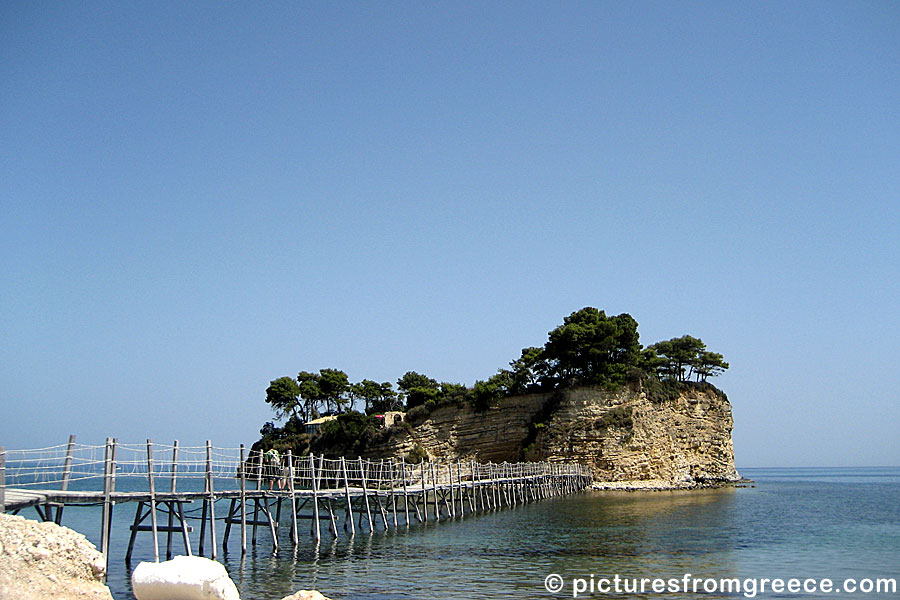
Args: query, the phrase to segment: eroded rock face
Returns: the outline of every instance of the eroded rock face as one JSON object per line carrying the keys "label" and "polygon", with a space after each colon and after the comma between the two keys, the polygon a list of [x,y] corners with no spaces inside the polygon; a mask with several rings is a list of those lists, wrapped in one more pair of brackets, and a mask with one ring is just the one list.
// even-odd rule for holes
{"label": "eroded rock face", "polygon": [[662,401],[653,401],[643,389],[624,389],[615,393],[596,388],[579,388],[553,393],[523,395],[502,400],[499,406],[479,413],[471,407],[443,407],[432,412],[426,420],[382,445],[370,449],[370,457],[406,455],[419,449],[434,457],[473,459],[481,461],[574,460],[591,466],[598,482],[642,482],[640,487],[686,487],[741,479],[734,466],[731,406],[725,395],[712,386],[690,386],[675,397]]}
{"label": "eroded rock face", "polygon": [[623,391],[616,394],[600,393],[582,389],[570,391],[537,437],[535,450],[549,460],[570,459],[591,465],[597,481],[612,482],[630,481],[652,483],[661,487],[687,487],[718,482],[737,481],[740,477],[734,465],[734,454],[731,434],[733,426],[731,406],[724,394],[710,387],[685,390],[673,399],[655,403],[642,391]]}
{"label": "eroded rock face", "polygon": [[0,514],[0,599],[9,600],[112,600],[111,591],[102,583],[105,573],[105,567],[101,553],[81,534],[53,523],[41,523],[15,515]]}

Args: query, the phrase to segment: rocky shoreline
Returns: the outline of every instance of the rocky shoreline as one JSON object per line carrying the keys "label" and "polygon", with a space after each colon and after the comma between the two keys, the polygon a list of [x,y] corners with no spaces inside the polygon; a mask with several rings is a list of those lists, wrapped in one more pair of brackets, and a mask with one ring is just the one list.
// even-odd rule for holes
{"label": "rocky shoreline", "polygon": [[113,600],[110,590],[103,582],[106,572],[102,554],[81,534],[51,522],[42,523],[14,515],[0,514],[0,598],[7,600],[45,600],[50,597],[59,600]]}
{"label": "rocky shoreline", "polygon": [[628,492],[651,491],[684,491],[733,487],[752,487],[754,481],[746,478],[731,480],[689,481],[676,483],[660,480],[640,480],[595,482],[588,489],[595,491],[624,491]]}

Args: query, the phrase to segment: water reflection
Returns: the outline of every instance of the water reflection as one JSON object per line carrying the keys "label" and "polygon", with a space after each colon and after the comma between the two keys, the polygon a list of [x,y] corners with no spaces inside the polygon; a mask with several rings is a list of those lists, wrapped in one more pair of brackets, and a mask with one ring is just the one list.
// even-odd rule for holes
{"label": "water reflection", "polygon": [[[550,598],[543,585],[545,575],[558,572],[567,579],[609,576],[681,578],[686,572],[698,577],[895,577],[900,568],[900,486],[895,482],[797,482],[782,476],[778,481],[745,489],[726,489],[686,492],[593,492],[459,518],[425,523],[374,534],[358,531],[354,537],[341,529],[337,540],[325,528],[318,545],[309,534],[309,525],[301,526],[300,545],[294,549],[287,525],[279,528],[280,553],[273,557],[267,531],[242,559],[234,532],[231,553],[221,557],[245,599],[276,600],[299,589],[319,589],[331,597],[347,600]],[[117,600],[128,600],[130,571],[114,560],[109,583]],[[598,594],[593,597],[672,599],[702,595],[656,594]],[[147,560],[147,540],[136,550],[137,560]],[[114,548],[125,543],[114,539]]]}

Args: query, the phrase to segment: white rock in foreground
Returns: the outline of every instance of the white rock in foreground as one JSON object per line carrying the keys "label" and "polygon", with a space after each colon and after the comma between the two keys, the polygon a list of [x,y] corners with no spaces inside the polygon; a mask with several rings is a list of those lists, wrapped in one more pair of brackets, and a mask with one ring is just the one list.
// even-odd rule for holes
{"label": "white rock in foreground", "polygon": [[81,534],[51,522],[42,523],[19,516],[0,514],[0,599],[9,600],[112,600],[109,589],[102,583],[105,572],[103,557],[89,541]]}
{"label": "white rock in foreground", "polygon": [[132,590],[137,600],[240,600],[238,592],[223,565],[207,558],[192,556],[178,556],[171,560],[159,563],[147,562],[140,563],[132,574]]}

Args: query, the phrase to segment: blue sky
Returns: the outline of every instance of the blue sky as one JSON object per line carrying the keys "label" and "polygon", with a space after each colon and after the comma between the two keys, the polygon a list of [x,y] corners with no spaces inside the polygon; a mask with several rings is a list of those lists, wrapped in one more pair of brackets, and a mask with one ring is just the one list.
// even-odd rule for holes
{"label": "blue sky", "polygon": [[72,432],[87,443],[112,435],[128,441],[251,443],[270,414],[263,400],[270,379],[326,367],[343,368],[352,379],[397,380],[407,369],[466,384],[488,377],[582,306],[635,316],[644,345],[690,332],[733,365],[717,382],[734,403],[736,456],[739,466],[898,465],[900,284],[900,6],[893,2],[665,3],[294,3],[288,4],[3,2],[0,13],[0,443],[14,449],[60,443]]}

